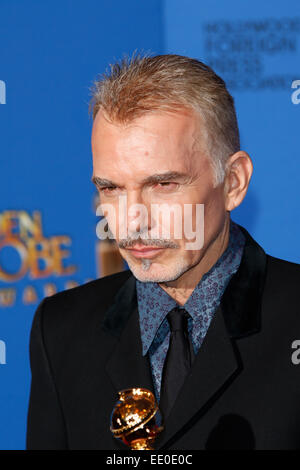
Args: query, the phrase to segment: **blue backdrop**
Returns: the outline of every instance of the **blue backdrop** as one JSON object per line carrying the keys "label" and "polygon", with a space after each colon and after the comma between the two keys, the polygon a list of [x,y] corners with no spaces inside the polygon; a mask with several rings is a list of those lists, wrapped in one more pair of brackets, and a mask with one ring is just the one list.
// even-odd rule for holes
{"label": "blue backdrop", "polygon": [[177,53],[192,56],[209,63],[226,81],[236,101],[243,149],[249,152],[254,162],[254,174],[244,204],[232,213],[233,219],[245,226],[269,254],[300,263],[298,244],[300,167],[298,154],[300,99],[300,8],[297,0],[288,3],[254,0],[243,5],[237,0],[201,2],[197,0],[150,0],[143,2],[136,0],[106,2],[99,0],[55,0],[42,2],[38,0],[1,0],[0,5],[0,310],[0,449],[22,449],[25,445],[26,418],[30,379],[28,351],[30,325],[35,309],[44,296],[82,283],[101,275],[96,234],[95,193],[91,182],[92,168],[90,144],[91,120],[88,115],[89,89],[93,81],[106,67],[108,63],[136,49],[158,53]]}
{"label": "blue backdrop", "polygon": [[300,5],[297,0],[286,2],[266,0],[262,2],[258,0],[248,2],[211,0],[205,3],[194,0],[164,0],[164,35],[165,33],[164,49],[166,53],[177,53],[195,57],[211,65],[225,80],[235,99],[240,128],[242,148],[250,154],[254,164],[254,171],[249,189],[243,204],[232,213],[232,219],[244,225],[269,254],[300,263],[300,251],[298,247],[300,228],[299,206],[300,168],[299,142],[300,118]]}

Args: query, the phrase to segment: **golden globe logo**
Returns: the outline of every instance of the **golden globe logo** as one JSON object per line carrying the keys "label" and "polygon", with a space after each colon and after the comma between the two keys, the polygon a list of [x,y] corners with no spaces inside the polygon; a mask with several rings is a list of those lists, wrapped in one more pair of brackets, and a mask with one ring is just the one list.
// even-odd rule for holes
{"label": "golden globe logo", "polygon": [[42,230],[41,215],[40,211],[34,211],[32,217],[25,211],[5,211],[0,216],[0,253],[5,248],[10,247],[16,252],[20,260],[19,268],[13,273],[9,272],[0,263],[0,280],[7,282],[14,282],[23,278],[26,274],[32,279],[39,279],[54,275],[60,276],[73,274],[76,270],[75,266],[63,267],[63,259],[69,257],[70,252],[62,248],[63,245],[71,245],[71,237],[64,235],[45,237]]}
{"label": "golden globe logo", "polygon": [[[8,210],[0,213],[0,281],[7,283],[12,283],[20,280],[26,277],[31,280],[43,279],[53,275],[58,276],[63,276],[72,275],[77,270],[77,266],[71,265],[65,266],[65,260],[70,257],[70,251],[64,248],[71,245],[72,241],[70,237],[66,235],[59,235],[48,237],[43,234],[41,215],[40,211],[34,211],[31,216],[26,210]],[[16,292],[14,288],[9,287],[4,289],[0,289],[0,306],[9,306],[13,304],[16,296]],[[12,254],[16,255],[18,259],[17,266],[13,272],[9,267],[4,265],[4,250],[13,250]],[[34,287],[29,285],[24,289],[23,298],[23,303],[37,303],[37,295]],[[56,286],[52,283],[45,285],[44,295],[51,295],[56,292]],[[69,281],[67,288],[74,287],[73,281]]]}

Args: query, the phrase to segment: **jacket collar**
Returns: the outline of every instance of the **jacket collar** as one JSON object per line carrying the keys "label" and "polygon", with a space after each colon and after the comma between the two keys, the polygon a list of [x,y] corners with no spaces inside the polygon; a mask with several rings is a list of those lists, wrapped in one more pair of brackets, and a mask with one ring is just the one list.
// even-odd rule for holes
{"label": "jacket collar", "polygon": [[243,254],[239,268],[235,274],[231,279],[223,295],[221,302],[224,318],[228,333],[231,338],[238,338],[250,335],[259,331],[261,323],[261,303],[266,274],[267,255],[263,249],[251,236],[245,228],[239,225],[246,238]]}

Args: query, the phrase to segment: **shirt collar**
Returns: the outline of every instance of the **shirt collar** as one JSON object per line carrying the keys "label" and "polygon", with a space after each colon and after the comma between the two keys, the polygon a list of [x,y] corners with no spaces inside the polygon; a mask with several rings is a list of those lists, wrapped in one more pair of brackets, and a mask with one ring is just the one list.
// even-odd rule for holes
{"label": "shirt collar", "polygon": [[[237,225],[231,219],[230,224],[229,242],[227,248],[221,256],[208,272],[204,274],[183,307],[185,308],[195,322],[199,317],[201,311],[216,309],[231,277],[237,270],[240,264],[245,241],[245,237]],[[155,337],[157,332],[169,311],[173,309],[177,304],[175,300],[171,297],[155,282],[143,282],[136,280],[137,297],[143,352],[143,356],[147,353]]]}

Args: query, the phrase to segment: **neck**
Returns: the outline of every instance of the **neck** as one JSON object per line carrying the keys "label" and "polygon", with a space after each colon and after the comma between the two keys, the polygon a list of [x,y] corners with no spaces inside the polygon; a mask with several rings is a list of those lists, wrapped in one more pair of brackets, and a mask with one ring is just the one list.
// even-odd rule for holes
{"label": "neck", "polygon": [[176,280],[159,284],[161,288],[165,290],[180,306],[184,305],[192,293],[197,284],[199,283],[205,273],[209,271],[211,268],[223,254],[227,247],[229,242],[229,237],[230,219],[228,216],[221,231],[213,241],[208,246],[204,254],[198,263],[190,268],[177,279]]}

